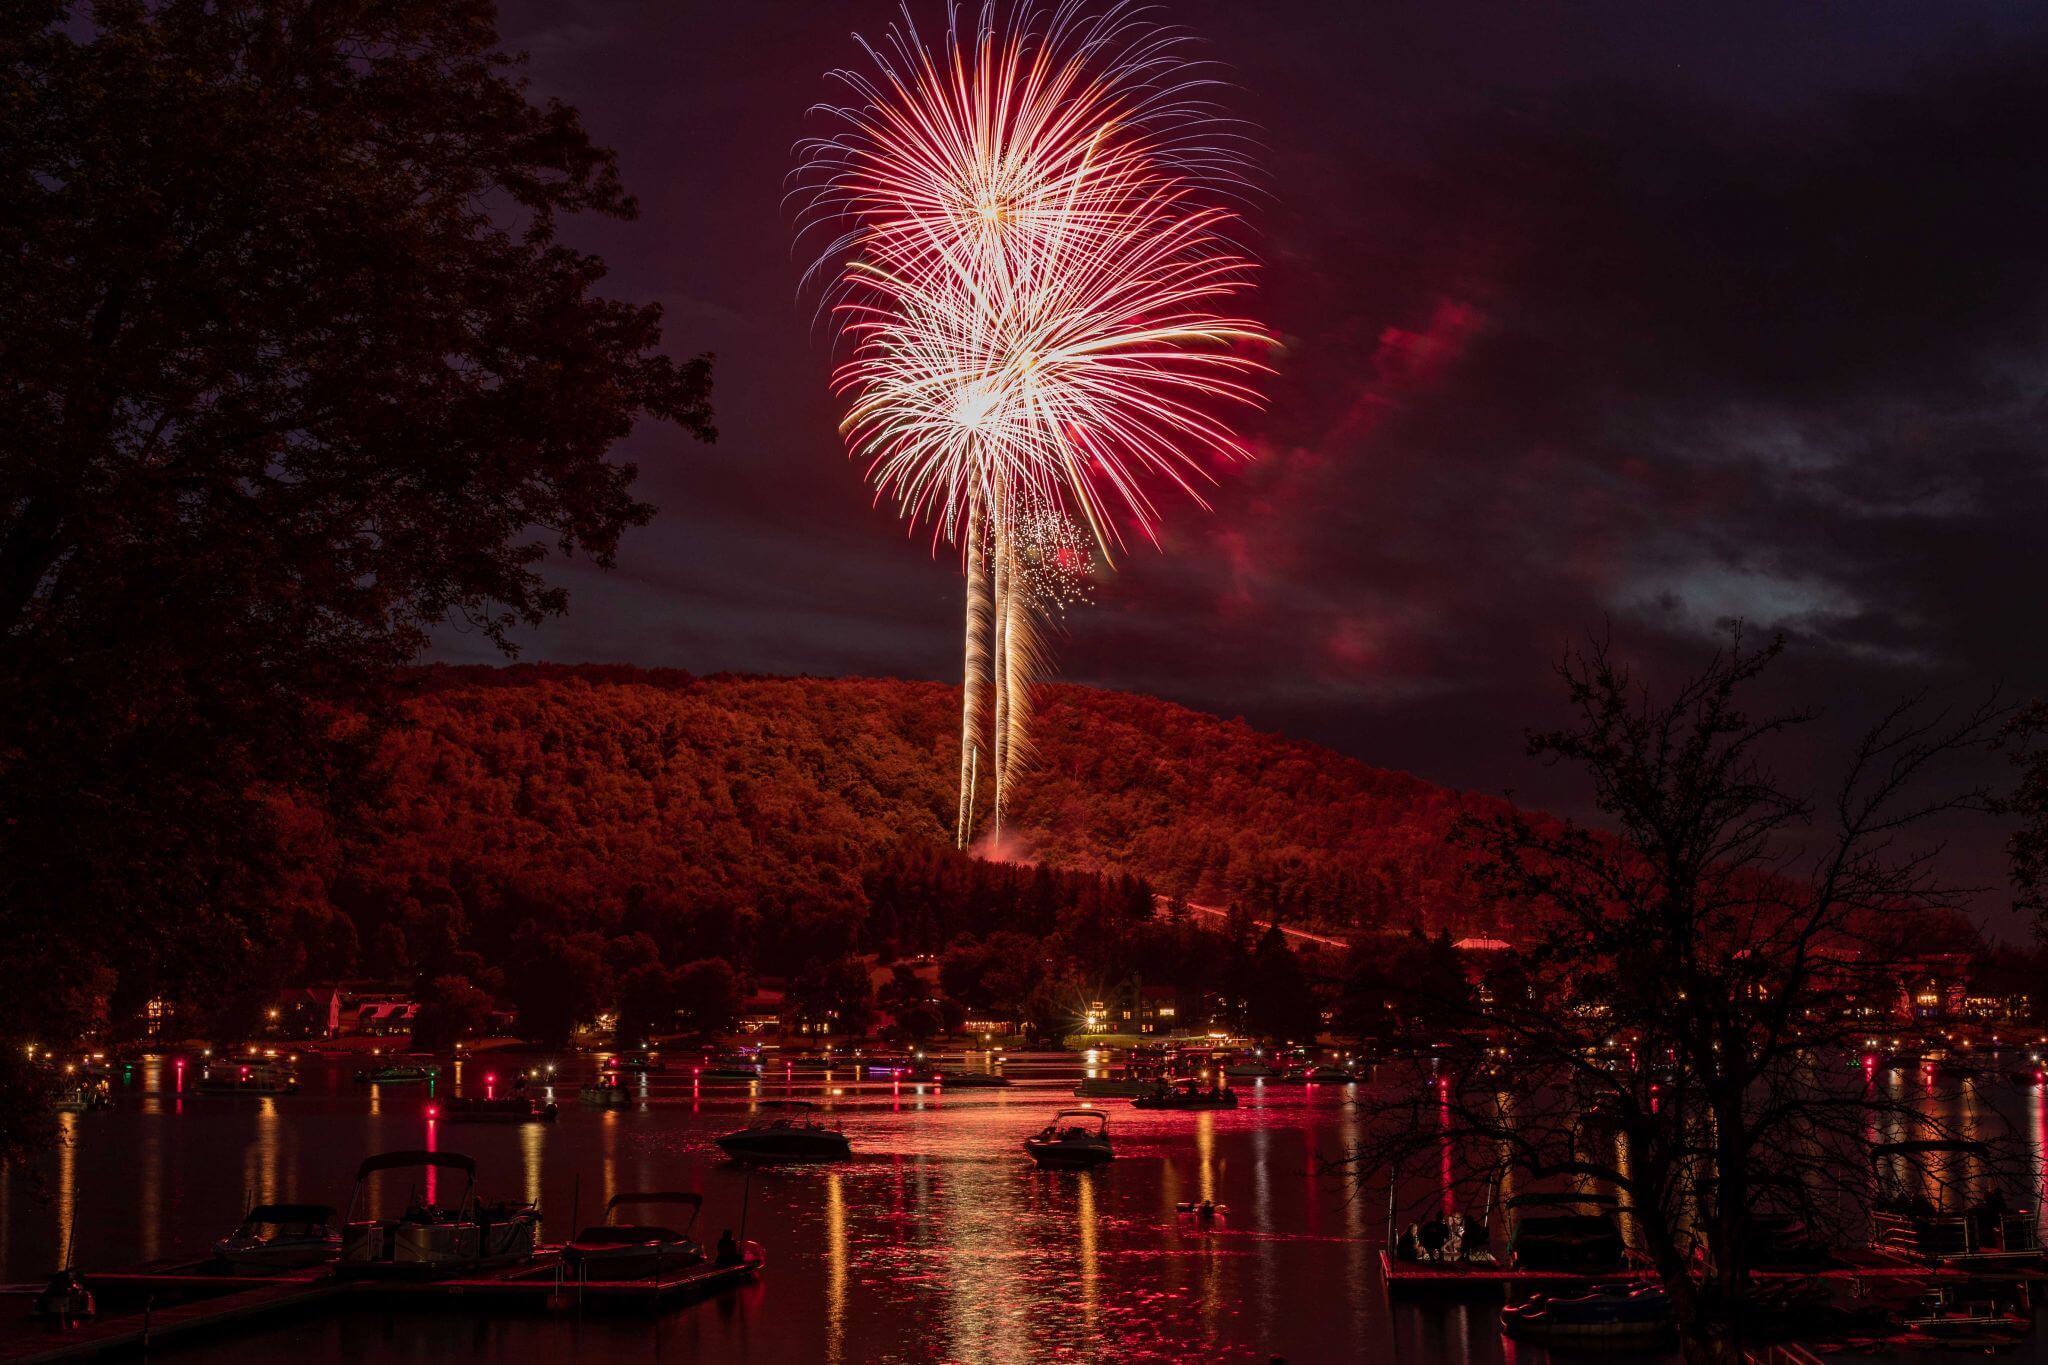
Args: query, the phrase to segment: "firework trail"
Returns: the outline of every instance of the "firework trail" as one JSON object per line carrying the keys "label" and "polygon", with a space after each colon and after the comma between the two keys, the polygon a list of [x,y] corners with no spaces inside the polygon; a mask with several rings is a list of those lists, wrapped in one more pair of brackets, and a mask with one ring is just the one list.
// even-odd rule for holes
{"label": "firework trail", "polygon": [[873,70],[833,72],[851,100],[822,108],[837,129],[799,148],[799,240],[828,235],[811,273],[846,351],[833,382],[850,406],[841,428],[878,494],[961,549],[968,577],[958,840],[970,839],[981,771],[993,781],[991,828],[996,834],[1030,758],[1030,681],[1044,666],[1038,616],[1050,611],[1043,528],[1062,525],[1111,560],[1129,530],[1157,543],[1154,487],[1175,486],[1200,505],[1211,466],[1249,456],[1217,408],[1259,401],[1250,381],[1271,338],[1257,322],[1221,310],[1248,285],[1250,262],[1233,244],[1235,197],[1244,184],[1243,134],[1208,101],[1215,85],[1181,33],[1120,2],[1095,11],[1074,0],[1043,8],[1024,2],[953,10],[937,47],[923,41],[909,12],[867,51]]}

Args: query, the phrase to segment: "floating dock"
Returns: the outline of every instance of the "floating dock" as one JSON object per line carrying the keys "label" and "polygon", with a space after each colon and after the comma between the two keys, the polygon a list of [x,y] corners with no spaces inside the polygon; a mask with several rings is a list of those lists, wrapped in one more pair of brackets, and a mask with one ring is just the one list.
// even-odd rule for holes
{"label": "floating dock", "polygon": [[[1383,1247],[1379,1254],[1385,1288],[1392,1298],[1444,1297],[1481,1299],[1518,1297],[1529,1292],[1560,1292],[1584,1289],[1595,1284],[1648,1282],[1655,1276],[1645,1267],[1591,1273],[1518,1269],[1497,1263],[1417,1262],[1398,1261]],[[1942,1283],[1987,1278],[1980,1272],[1928,1265],[1874,1251],[1838,1252],[1835,1263],[1807,1268],[1756,1270],[1751,1279],[1761,1283],[1813,1280],[1842,1283],[1861,1281]]]}
{"label": "floating dock", "polygon": [[[148,1305],[148,1289],[139,1311],[98,1317],[66,1327],[31,1322],[30,1330],[0,1338],[0,1361],[10,1365],[83,1358],[116,1351],[138,1351],[156,1343],[332,1301],[346,1293],[348,1287],[323,1273],[290,1279],[264,1279],[254,1284],[236,1284],[242,1277],[185,1277],[206,1280],[205,1295],[159,1307]],[[145,1272],[106,1277],[86,1276],[87,1285],[98,1295],[105,1291],[126,1294],[130,1287],[153,1282]],[[159,1292],[175,1294],[196,1292],[192,1285],[180,1290],[166,1283]],[[103,1291],[101,1286],[110,1281],[120,1282]]]}
{"label": "floating dock", "polygon": [[[452,1276],[345,1278],[334,1275],[330,1267],[270,1275],[232,1275],[212,1272],[207,1261],[162,1262],[122,1272],[83,1276],[101,1306],[101,1315],[66,1327],[23,1318],[0,1333],[0,1365],[80,1359],[113,1352],[134,1352],[163,1341],[236,1326],[291,1311],[344,1309],[353,1304],[523,1304],[537,1309],[566,1310],[669,1307],[751,1282],[766,1262],[759,1244],[749,1241],[741,1261],[729,1264],[706,1261],[659,1276],[624,1279],[578,1279],[561,1260],[558,1247],[545,1247],[531,1260],[490,1272]],[[38,1286],[9,1286],[10,1293],[24,1297]]]}

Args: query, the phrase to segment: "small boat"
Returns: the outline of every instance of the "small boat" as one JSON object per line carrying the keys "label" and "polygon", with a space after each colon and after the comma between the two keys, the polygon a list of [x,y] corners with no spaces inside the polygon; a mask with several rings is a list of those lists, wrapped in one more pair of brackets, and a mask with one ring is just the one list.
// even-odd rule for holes
{"label": "small boat", "polygon": [[857,1065],[864,1074],[871,1076],[903,1076],[916,1069],[916,1063],[909,1056],[879,1055],[859,1060]]}
{"label": "small boat", "polygon": [[1544,1343],[1574,1343],[1630,1344],[1655,1342],[1671,1331],[1675,1317],[1667,1293],[1658,1285],[1595,1285],[1587,1293],[1569,1296],[1538,1296],[1501,1310],[1502,1331],[1510,1337]]}
{"label": "small boat", "polygon": [[759,1060],[754,1056],[743,1053],[722,1055],[708,1058],[699,1066],[693,1068],[693,1074],[702,1079],[713,1080],[742,1080],[751,1081],[760,1079],[763,1069]]}
{"label": "small boat", "polygon": [[1200,1110],[1238,1107],[1236,1090],[1223,1086],[1205,1089],[1199,1080],[1187,1078],[1179,1080],[1155,1082],[1149,1091],[1133,1099],[1133,1108],[1149,1110]]}
{"label": "small boat", "polygon": [[[562,1250],[562,1260],[572,1274],[585,1279],[648,1279],[703,1262],[705,1253],[692,1234],[702,1206],[702,1194],[686,1192],[643,1192],[615,1194],[607,1203],[605,1223],[581,1230]],[[689,1208],[689,1219],[679,1231],[666,1225],[616,1222],[614,1217],[621,1206],[671,1205]]]}
{"label": "small boat", "polygon": [[851,1155],[850,1142],[842,1129],[825,1125],[817,1116],[817,1106],[806,1100],[762,1102],[763,1116],[744,1129],[716,1138],[716,1143],[728,1156],[748,1161],[815,1161],[845,1159]]}
{"label": "small boat", "polygon": [[1013,1082],[1007,1077],[996,1073],[968,1071],[962,1072],[941,1072],[935,1077],[942,1086],[959,1089],[976,1088],[1008,1088]]}
{"label": "small boat", "polygon": [[1092,1109],[1059,1110],[1046,1127],[1023,1142],[1024,1149],[1040,1166],[1062,1169],[1079,1169],[1095,1167],[1110,1162],[1114,1155],[1107,1132],[1107,1116],[1103,1111]]}
{"label": "small boat", "polygon": [[440,1105],[437,1116],[450,1122],[505,1123],[546,1123],[556,1121],[558,1106],[552,1102],[542,1102],[523,1095],[501,1098],[479,1097],[454,1097]]}
{"label": "small boat", "polygon": [[[532,1258],[538,1234],[539,1212],[532,1204],[481,1201],[475,1194],[475,1162],[459,1153],[409,1150],[369,1157],[359,1165],[355,1187],[344,1223],[337,1273],[346,1276],[431,1276],[519,1262]],[[424,1195],[416,1188],[401,1215],[391,1218],[356,1218],[356,1210],[365,1204],[367,1179],[374,1173],[401,1168],[429,1171],[428,1191]],[[461,1193],[452,1204],[437,1204],[431,1192],[433,1174],[445,1170],[459,1171],[467,1178]]]}
{"label": "small boat", "polygon": [[1075,1087],[1073,1093],[1077,1098],[1134,1098],[1149,1093],[1157,1085],[1156,1079],[1113,1075],[1108,1077],[1095,1077],[1083,1078]]}
{"label": "small boat", "polygon": [[582,1086],[578,1092],[579,1102],[586,1107],[603,1108],[623,1108],[632,1106],[636,1099],[635,1091],[623,1083],[616,1073],[608,1073],[597,1084]]}
{"label": "small boat", "polygon": [[393,1064],[357,1070],[353,1078],[356,1082],[377,1085],[391,1085],[425,1083],[433,1081],[438,1076],[438,1068],[431,1066]]}
{"label": "small boat", "polygon": [[80,1113],[111,1107],[112,1103],[110,1084],[103,1079],[74,1079],[60,1088],[51,1102],[51,1108],[59,1112]]}
{"label": "small boat", "polygon": [[337,1225],[338,1213],[333,1207],[319,1204],[263,1204],[250,1209],[232,1234],[214,1243],[214,1258],[229,1269],[263,1271],[306,1268],[333,1263],[341,1252],[342,1237]]}
{"label": "small boat", "polygon": [[638,1074],[660,1073],[666,1069],[657,1054],[646,1052],[620,1054],[605,1064],[605,1069]]}
{"label": "small boat", "polygon": [[296,1069],[273,1062],[243,1063],[221,1061],[207,1064],[193,1083],[195,1091],[202,1093],[231,1093],[257,1095],[295,1094],[301,1085]]}
{"label": "small boat", "polygon": [[1200,1223],[1210,1223],[1227,1214],[1227,1206],[1210,1200],[1182,1201],[1176,1203],[1176,1212],[1181,1215],[1192,1216]]}
{"label": "small boat", "polygon": [[56,1273],[34,1299],[31,1312],[35,1318],[72,1322],[93,1317],[96,1311],[95,1298],[75,1268],[67,1268]]}
{"label": "small boat", "polygon": [[1539,1192],[1521,1194],[1508,1201],[1510,1224],[1508,1248],[1510,1262],[1515,1269],[1583,1274],[1603,1274],[1624,1269],[1628,1260],[1618,1219],[1619,1199],[1606,1193]]}
{"label": "small boat", "polygon": [[1365,1079],[1357,1072],[1344,1066],[1333,1065],[1311,1067],[1304,1076],[1304,1083],[1318,1085],[1338,1085],[1353,1084]]}
{"label": "small boat", "polygon": [[1223,1068],[1223,1074],[1231,1078],[1250,1079],[1260,1079],[1277,1077],[1283,1074],[1281,1068],[1260,1060],[1248,1060],[1234,1063]]}

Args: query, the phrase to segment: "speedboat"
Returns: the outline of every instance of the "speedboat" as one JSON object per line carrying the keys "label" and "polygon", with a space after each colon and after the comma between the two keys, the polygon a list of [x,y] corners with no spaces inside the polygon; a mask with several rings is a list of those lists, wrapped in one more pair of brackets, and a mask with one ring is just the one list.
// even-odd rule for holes
{"label": "speedboat", "polygon": [[430,1066],[392,1064],[358,1070],[354,1075],[354,1081],[376,1085],[387,1085],[425,1083],[434,1080],[438,1073],[437,1068]]}
{"label": "speedboat", "polygon": [[1148,1092],[1133,1099],[1133,1108],[1152,1110],[1190,1110],[1234,1108],[1239,1104],[1235,1090],[1225,1086],[1205,1089],[1197,1079],[1187,1078],[1175,1081],[1157,1081]]}
{"label": "speedboat", "polygon": [[216,1061],[206,1066],[194,1083],[195,1090],[206,1093],[231,1093],[269,1095],[297,1093],[300,1082],[296,1069],[274,1062],[238,1063],[227,1061]]}
{"label": "speedboat", "polygon": [[720,1080],[758,1080],[762,1073],[762,1066],[758,1059],[746,1053],[736,1053],[707,1058],[703,1064],[694,1069],[694,1074],[701,1079]]}
{"label": "speedboat", "polygon": [[941,1072],[936,1077],[942,1086],[960,1089],[971,1088],[1006,1088],[1013,1084],[1008,1077],[995,1073],[970,1071],[958,1072]]}
{"label": "speedboat", "polygon": [[525,1096],[497,1098],[466,1096],[451,1098],[440,1106],[439,1116],[451,1122],[538,1123],[554,1122],[559,1112],[554,1102],[541,1102]]}
{"label": "speedboat", "polygon": [[1304,1078],[1305,1083],[1317,1085],[1339,1085],[1358,1083],[1363,1077],[1351,1068],[1339,1065],[1313,1066],[1307,1072]]}
{"label": "speedboat", "polygon": [[1599,1274],[1622,1270],[1627,1264],[1627,1253],[1618,1220],[1619,1199],[1610,1194],[1586,1192],[1529,1192],[1512,1198],[1507,1205],[1511,1220],[1508,1247],[1510,1262],[1515,1269],[1583,1274]]}
{"label": "speedboat", "polygon": [[[530,1260],[537,1240],[539,1213],[533,1204],[485,1203],[475,1195],[475,1161],[458,1153],[410,1150],[369,1157],[360,1164],[343,1231],[338,1274],[359,1276],[434,1275]],[[367,1216],[366,1195],[368,1177],[378,1172],[405,1169],[427,1171],[425,1192],[416,1185],[401,1215],[387,1219]],[[439,1171],[460,1171],[466,1181],[454,1203],[437,1203],[433,1187]]]}
{"label": "speedboat", "polygon": [[[686,1192],[644,1192],[615,1194],[607,1203],[605,1223],[581,1230],[562,1250],[562,1260],[572,1273],[587,1279],[646,1279],[701,1263],[706,1255],[692,1235],[702,1206],[702,1194]],[[615,1215],[621,1206],[665,1204],[689,1208],[689,1218],[680,1230],[665,1225],[616,1222]]]}
{"label": "speedboat", "polygon": [[1107,1116],[1103,1111],[1092,1109],[1059,1110],[1046,1127],[1023,1142],[1024,1149],[1040,1166],[1064,1169],[1090,1168],[1110,1162],[1114,1154],[1107,1133]]}
{"label": "speedboat", "polygon": [[263,1271],[306,1268],[333,1263],[341,1253],[342,1239],[337,1223],[337,1211],[331,1206],[316,1204],[263,1204],[250,1209],[233,1233],[213,1244],[215,1260],[232,1269]]}
{"label": "speedboat", "polygon": [[850,1156],[850,1143],[843,1130],[825,1125],[817,1116],[817,1106],[807,1101],[762,1102],[763,1116],[744,1129],[716,1138],[717,1145],[728,1155],[741,1160],[766,1161],[840,1160]]}

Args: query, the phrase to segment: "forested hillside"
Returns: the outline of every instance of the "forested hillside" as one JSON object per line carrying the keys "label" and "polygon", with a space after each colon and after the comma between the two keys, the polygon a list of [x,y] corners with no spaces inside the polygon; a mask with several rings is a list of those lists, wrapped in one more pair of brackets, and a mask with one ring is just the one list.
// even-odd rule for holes
{"label": "forested hillside", "polygon": [[[1028,919],[1048,921],[1079,900],[1144,894],[1094,879],[974,865],[945,851],[955,795],[957,688],[891,680],[729,677],[611,667],[523,666],[505,669],[435,668],[412,674],[399,725],[381,751],[388,795],[363,833],[318,843],[326,894],[308,896],[306,931],[289,937],[310,972],[423,970],[457,952],[496,960],[538,934],[648,935],[668,962],[718,955],[766,971],[790,971],[830,950],[922,950]],[[1053,685],[1042,690],[1038,769],[1018,805],[1005,856],[1047,869],[1134,875],[1162,892],[1309,925],[1484,929],[1444,837],[1455,816],[1491,803],[1147,697]]]}

